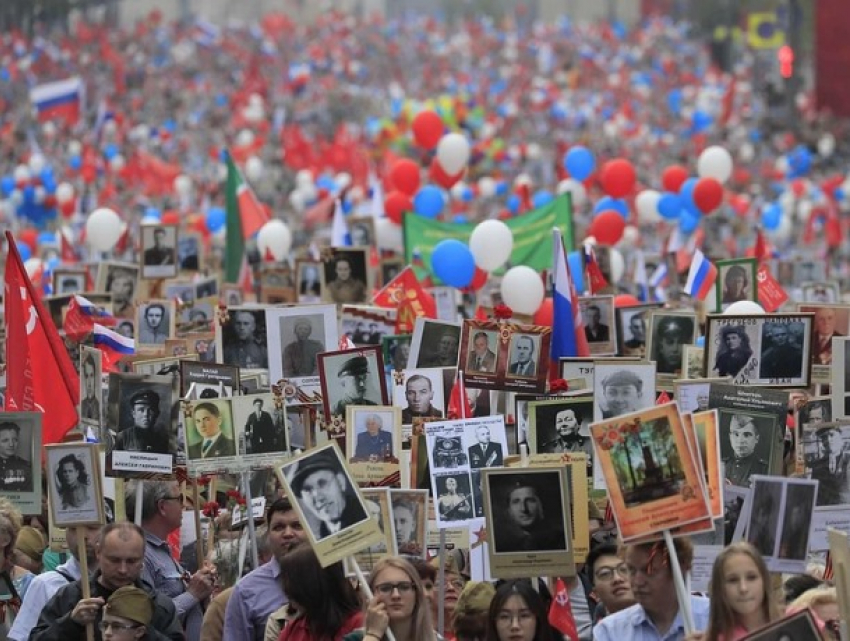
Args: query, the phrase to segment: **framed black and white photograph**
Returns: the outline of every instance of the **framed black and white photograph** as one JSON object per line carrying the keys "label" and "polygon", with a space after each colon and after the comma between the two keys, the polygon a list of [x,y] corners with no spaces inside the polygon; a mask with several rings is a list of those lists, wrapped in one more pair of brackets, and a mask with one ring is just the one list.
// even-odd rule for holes
{"label": "framed black and white photograph", "polygon": [[712,382],[727,382],[727,379],[718,378],[710,379],[700,379],[695,380],[687,379],[681,379],[674,382],[674,398],[677,402],[681,411],[685,413],[703,412],[709,410],[710,392],[710,387]]}
{"label": "framed black and white photograph", "polygon": [[207,385],[223,388],[223,396],[230,397],[240,393],[240,371],[238,367],[213,363],[181,359],[179,363],[181,384],[181,395],[185,396],[192,384]]}
{"label": "framed black and white photograph", "polygon": [[790,641],[806,639],[819,639],[823,638],[820,633],[810,610],[806,609],[802,611],[792,614],[772,623],[765,627],[741,638],[741,641]]}
{"label": "framed black and white photograph", "polygon": [[346,221],[348,225],[352,247],[370,247],[376,244],[375,219],[371,216],[349,216]]}
{"label": "framed black and white photograph", "polygon": [[801,288],[809,283],[821,282],[827,280],[826,267],[826,262],[822,260],[805,259],[799,260],[793,262],[793,281],[794,285]]}
{"label": "framed black and white photograph", "polygon": [[405,267],[404,261],[394,258],[382,258],[380,262],[381,286],[386,286],[402,272]]}
{"label": "framed black and white photograph", "polygon": [[610,359],[596,361],[594,375],[594,421],[615,417],[651,407],[655,404],[656,367],[654,362],[639,362]]}
{"label": "framed black and white photograph", "polygon": [[237,440],[230,399],[213,398],[186,402],[182,403],[183,421],[185,439],[187,463],[190,472],[197,474],[224,472],[234,467],[237,454]]}
{"label": "framed black and white photograph", "polygon": [[178,436],[175,405],[179,397],[179,384],[173,376],[157,376],[113,373],[109,375],[109,400],[106,426],[101,432],[101,441],[107,444],[107,476],[169,475],[173,473],[174,458],[178,450]]}
{"label": "framed black and white photograph", "polygon": [[757,278],[758,262],[754,257],[716,261],[718,273],[715,285],[717,312],[725,311],[732,303],[748,300],[758,303],[757,284]]}
{"label": "framed black and white photograph", "polygon": [[177,246],[177,260],[179,270],[185,272],[197,272],[203,270],[203,246],[200,234],[194,233],[182,233],[178,235]]}
{"label": "framed black and white photograph", "polygon": [[178,324],[177,331],[179,335],[190,331],[205,331],[211,328],[212,324],[216,317],[216,312],[218,305],[217,297],[208,297],[206,298],[197,298],[192,303],[184,305],[178,308]]}
{"label": "framed black and white photograph", "polygon": [[370,572],[377,561],[384,556],[397,554],[396,549],[396,542],[393,532],[389,488],[383,487],[368,487],[361,490],[367,510],[372,519],[377,523],[382,536],[380,542],[367,547],[355,556],[362,572]]}
{"label": "framed black and white photograph", "polygon": [[47,484],[52,521],[57,527],[95,526],[103,524],[105,516],[98,455],[98,445],[93,443],[71,443],[58,445],[50,445],[46,447],[46,472],[48,476]]}
{"label": "framed black and white photograph", "polygon": [[[219,287],[218,278],[214,276],[205,276],[194,282],[195,292],[195,299],[219,298],[220,290],[224,289]],[[241,302],[234,303],[231,297],[227,296],[222,296],[226,305],[230,306],[234,304],[241,304]],[[227,285],[232,289],[234,285]],[[237,287],[236,291],[242,292]],[[239,300],[241,301],[241,294]]]}
{"label": "framed black and white photograph", "polygon": [[102,353],[99,349],[80,344],[80,405],[79,414],[81,423],[91,426],[97,429],[102,425],[103,419],[102,365]]}
{"label": "framed black and white photograph", "polygon": [[579,296],[579,303],[584,324],[584,330],[591,355],[595,356],[616,355],[617,347],[615,331],[616,326],[614,300],[613,296]]}
{"label": "framed black and white photograph", "polygon": [[400,474],[399,459],[401,455],[401,409],[393,406],[363,406],[351,405],[347,408],[346,425],[346,454],[353,477],[361,486],[400,486]]}
{"label": "framed black and white photograph", "polygon": [[[468,470],[453,472],[437,472],[432,470],[432,483],[434,495],[435,510],[438,525],[445,527],[453,527],[463,525],[475,516],[470,475]],[[441,447],[442,443],[438,443],[437,448]],[[447,438],[444,442],[449,442]],[[462,447],[458,443],[458,448]]]}
{"label": "framed black and white photograph", "polygon": [[705,351],[703,347],[698,347],[695,345],[684,345],[682,351],[682,362],[681,367],[682,377],[686,379],[695,379],[702,378],[705,370]]}
{"label": "framed black and white photograph", "polygon": [[724,474],[728,483],[741,486],[749,486],[751,475],[767,475],[778,471],[782,460],[776,460],[775,440],[784,438],[784,425],[777,425],[773,415],[752,411],[746,412],[740,409],[730,409],[720,407],[718,411],[719,441]]}
{"label": "framed black and white photograph", "polygon": [[545,400],[551,397],[543,394],[537,395],[515,393],[513,395],[514,418],[516,430],[516,437],[517,449],[510,452],[513,454],[521,454],[519,448],[524,445],[527,450],[530,427],[530,415],[529,402],[536,400]]}
{"label": "framed black and white photograph", "polygon": [[677,378],[681,378],[683,353],[685,345],[693,345],[699,328],[695,314],[691,312],[683,312],[668,310],[657,310],[650,313],[648,329],[647,346],[648,360],[656,362],[657,386],[667,389],[672,389],[672,381]]}
{"label": "framed black and white photograph", "polygon": [[52,273],[52,292],[56,295],[81,294],[87,290],[87,284],[88,278],[87,271],[83,269],[57,268]]}
{"label": "framed black and white photograph", "polygon": [[807,313],[732,316],[728,315],[708,315],[706,324],[705,357],[705,366],[708,376],[731,376],[735,385],[756,385],[761,387],[804,388],[811,384],[811,363],[812,339],[814,328],[814,314]]}
{"label": "framed black and white photograph", "polygon": [[0,467],[3,471],[0,481],[0,495],[4,496],[14,503],[21,513],[26,515],[42,513],[41,454],[42,432],[42,412],[3,412],[0,418]]}
{"label": "framed black and white photograph", "polygon": [[832,281],[828,282],[822,282],[806,283],[801,286],[802,302],[813,303],[830,304],[841,303],[839,283]]}
{"label": "framed black and white photograph", "polygon": [[334,305],[313,305],[268,309],[266,315],[268,342],[268,352],[274,356],[269,360],[269,379],[276,382],[283,379],[311,394],[319,391],[319,374],[317,357],[320,353],[337,348],[339,342],[336,310]]}
{"label": "framed black and white photograph", "polygon": [[339,424],[344,425],[346,414],[346,407],[350,405],[389,405],[381,348],[374,346],[352,350],[332,351],[323,353],[318,356],[324,412],[329,422],[335,419]]}
{"label": "framed black and white photograph", "polygon": [[413,368],[458,367],[458,353],[461,336],[461,324],[417,317],[412,339],[409,361]]}
{"label": "framed black and white photograph", "polygon": [[274,289],[289,288],[294,290],[295,286],[295,275],[290,267],[284,264],[265,264],[261,266],[258,274],[258,278],[261,289]]}
{"label": "framed black and white photograph", "polygon": [[174,301],[166,300],[148,300],[138,305],[135,319],[136,341],[136,348],[141,349],[150,348],[159,350],[164,346],[166,339],[173,337],[175,332],[176,316]]}
{"label": "framed black and white photograph", "polygon": [[500,333],[494,329],[489,330],[478,328],[466,322],[463,327],[465,349],[461,355],[461,359],[465,362],[464,373],[473,373],[478,376],[489,375],[496,376],[497,369]]}
{"label": "framed black and white photograph", "polygon": [[528,441],[530,454],[546,454],[583,453],[587,455],[588,477],[592,476],[593,462],[593,449],[589,426],[593,419],[594,402],[590,395],[584,396],[572,396],[543,400],[533,400],[528,403],[529,423],[529,436]]}
{"label": "framed black and white photograph", "polygon": [[327,566],[382,540],[382,534],[377,522],[371,517],[361,492],[352,478],[341,452],[334,442],[324,446],[316,448],[278,466],[276,470],[282,485],[305,527],[310,542],[321,564]]}
{"label": "framed black and white photograph", "polygon": [[252,394],[248,396],[234,396],[230,401],[237,452],[242,458],[243,466],[255,469],[262,467],[271,467],[276,460],[289,456],[289,440],[286,428],[286,410],[281,395],[270,394]]}
{"label": "framed black and white photograph", "polygon": [[428,490],[404,489],[390,489],[390,496],[393,532],[395,538],[397,553],[419,557],[423,557],[427,536]]}
{"label": "framed black and white photograph", "polygon": [[142,277],[146,279],[163,279],[176,277],[178,272],[177,247],[177,239],[178,233],[176,225],[142,225],[141,230],[142,256]]}
{"label": "framed black and white photograph", "polygon": [[573,576],[575,571],[569,523],[570,509],[567,468],[482,469],[491,576],[505,579],[539,575],[543,567],[554,575]]}
{"label": "framed black and white photograph", "polygon": [[347,305],[342,307],[340,320],[342,333],[347,335],[356,346],[381,345],[383,336],[395,333],[397,310],[373,306],[359,306]]}
{"label": "framed black and white photograph", "polygon": [[850,505],[850,445],[847,440],[850,436],[850,424],[832,421],[831,412],[831,400],[828,396],[817,399],[811,399],[797,411],[798,441],[797,459],[799,471],[806,474],[809,478],[819,481],[817,506],[827,506]]}
{"label": "framed black and white photograph", "polygon": [[262,308],[244,306],[232,308],[228,307],[225,314],[215,323],[216,341],[216,353],[221,355],[221,362],[245,369],[268,369],[268,360],[266,310]]}
{"label": "framed black and white photograph", "polygon": [[139,282],[140,268],[137,264],[132,263],[110,262],[99,263],[96,287],[96,291],[110,294],[112,298],[113,314],[118,317],[127,318],[133,318],[135,314],[135,308],[134,304]]}
{"label": "framed black and white photograph", "polygon": [[130,318],[119,318],[115,327],[115,331],[126,338],[135,339],[135,321]]}
{"label": "framed black and white photograph", "polygon": [[174,300],[179,301],[178,307],[187,307],[193,303],[196,297],[195,292],[195,284],[189,280],[171,280],[163,283],[163,297],[168,300]]}
{"label": "framed black and white photograph", "polygon": [[315,422],[311,416],[312,411],[310,407],[302,406],[286,406],[285,411],[285,422],[286,420],[285,433],[288,435],[290,448],[291,452],[301,451],[305,451],[316,444],[315,438],[313,434],[315,430]]}
{"label": "framed black and white photograph", "polygon": [[616,320],[618,353],[623,356],[643,358],[646,353],[646,348],[649,314],[653,311],[662,308],[662,303],[615,308]]}
{"label": "framed black and white photograph", "polygon": [[412,432],[420,430],[425,423],[445,420],[448,400],[455,373],[454,368],[420,368],[393,372],[391,378],[392,386],[392,404],[402,410],[401,415],[403,442],[408,450]]}
{"label": "framed black and white photograph", "polygon": [[833,358],[832,339],[850,336],[850,305],[838,304],[797,304],[797,311],[805,313],[814,313],[814,330],[811,349],[812,371],[812,379],[813,383],[830,384]]}
{"label": "framed black and white photograph", "polygon": [[403,371],[409,367],[409,359],[412,336],[411,334],[404,334],[396,335],[395,334],[382,337],[382,347],[387,374],[393,371]]}
{"label": "framed black and white photograph", "polygon": [[241,306],[247,302],[246,298],[240,286],[236,284],[223,284],[220,288],[220,297],[224,304],[229,308]]}
{"label": "framed black and white photograph", "polygon": [[368,256],[369,250],[365,248],[335,248],[327,250],[328,254],[323,264],[325,283],[323,294],[325,301],[339,304],[358,304],[367,303],[371,294],[371,283]]}
{"label": "framed black and white photograph", "polygon": [[324,285],[324,271],[322,263],[319,261],[297,260],[296,266],[297,300],[301,303],[316,303],[321,301]]}

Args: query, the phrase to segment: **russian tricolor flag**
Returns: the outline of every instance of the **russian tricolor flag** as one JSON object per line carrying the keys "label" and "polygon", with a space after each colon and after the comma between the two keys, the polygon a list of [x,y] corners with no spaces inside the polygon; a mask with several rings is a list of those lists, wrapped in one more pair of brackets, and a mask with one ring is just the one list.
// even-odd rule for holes
{"label": "russian tricolor flag", "polygon": [[116,363],[126,356],[131,355],[135,353],[134,340],[126,337],[112,330],[99,324],[94,324],[93,335],[93,343],[102,352],[103,362],[102,369],[106,372],[114,372]]}
{"label": "russian tricolor flag", "polygon": [[694,298],[700,300],[704,300],[708,293],[714,285],[717,278],[718,271],[716,266],[708,260],[700,250],[696,250],[693,260],[690,267],[686,284],[684,288],[685,293]]}
{"label": "russian tricolor flag", "polygon": [[43,122],[55,119],[63,119],[70,124],[74,124],[79,120],[82,109],[84,86],[80,77],[73,77],[64,80],[42,84],[35,87],[30,91],[30,99],[37,112],[39,121]]}
{"label": "russian tricolor flag", "polygon": [[93,331],[96,323],[106,326],[112,326],[116,325],[116,319],[104,309],[97,306],[81,295],[75,295],[70,299],[68,310],[65,316],[63,327],[67,336],[77,341],[81,341],[86,336]]}
{"label": "russian tricolor flag", "polygon": [[559,359],[563,357],[591,356],[585,333],[576,291],[570,275],[560,230],[556,228],[553,231],[553,247],[554,251],[553,262],[554,281],[553,302],[553,313],[550,370],[550,381],[560,377]]}

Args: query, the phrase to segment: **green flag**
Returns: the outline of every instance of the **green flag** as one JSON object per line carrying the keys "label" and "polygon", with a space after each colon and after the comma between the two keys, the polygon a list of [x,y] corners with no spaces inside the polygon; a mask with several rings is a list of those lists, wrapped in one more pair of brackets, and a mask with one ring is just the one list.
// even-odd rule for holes
{"label": "green flag", "polygon": [[231,283],[243,282],[241,276],[244,260],[245,241],[255,235],[269,219],[269,215],[263,207],[235,164],[230,154],[226,151],[227,174],[225,194],[226,198],[226,240],[225,263],[225,281]]}
{"label": "green flag", "polygon": [[[565,193],[547,204],[528,213],[505,221],[513,234],[513,247],[510,259],[510,266],[525,265],[539,271],[551,269],[553,252],[552,237],[552,228],[557,227],[561,231],[566,249],[571,250],[573,246],[573,225],[570,195]],[[431,256],[436,245],[442,240],[452,238],[467,243],[477,224],[439,222],[408,212],[404,217],[403,224],[406,262],[417,268],[420,277],[427,272],[433,277],[431,270]]]}

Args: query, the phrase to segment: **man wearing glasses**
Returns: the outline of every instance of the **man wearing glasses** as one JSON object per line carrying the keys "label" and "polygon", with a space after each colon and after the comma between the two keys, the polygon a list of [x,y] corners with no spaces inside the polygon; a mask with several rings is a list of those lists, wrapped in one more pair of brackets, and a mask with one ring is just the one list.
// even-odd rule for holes
{"label": "man wearing glasses", "polygon": [[594,623],[609,615],[634,605],[635,599],[631,589],[628,573],[628,569],[623,560],[618,555],[618,545],[607,543],[600,545],[594,546],[588,555],[585,564],[587,574],[599,603],[592,617]]}

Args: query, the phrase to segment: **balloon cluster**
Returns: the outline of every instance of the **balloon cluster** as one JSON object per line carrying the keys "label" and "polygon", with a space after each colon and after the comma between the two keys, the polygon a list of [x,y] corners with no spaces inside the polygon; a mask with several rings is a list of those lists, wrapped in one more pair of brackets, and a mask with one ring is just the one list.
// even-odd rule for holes
{"label": "balloon cluster", "polygon": [[53,167],[47,163],[45,157],[39,153],[33,153],[26,164],[19,164],[10,175],[0,176],[0,194],[4,199],[6,217],[13,216],[26,220],[38,228],[43,228],[60,213],[65,217],[71,216],[76,208],[75,190],[69,182],[57,182]]}

